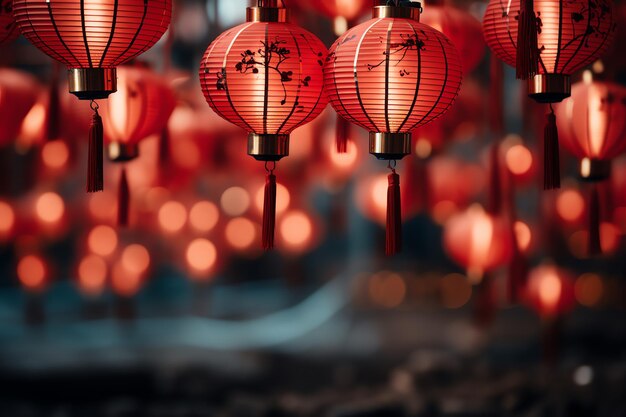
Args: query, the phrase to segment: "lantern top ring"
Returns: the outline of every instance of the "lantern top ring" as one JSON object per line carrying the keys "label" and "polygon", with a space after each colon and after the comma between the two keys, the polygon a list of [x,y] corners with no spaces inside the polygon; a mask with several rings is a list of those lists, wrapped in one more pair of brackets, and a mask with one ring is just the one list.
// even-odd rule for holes
{"label": "lantern top ring", "polygon": [[248,7],[246,10],[246,22],[265,22],[284,23],[289,21],[289,10],[283,7]]}
{"label": "lantern top ring", "polygon": [[419,21],[423,9],[420,2],[402,2],[397,5],[382,5],[374,6],[372,10],[372,18],[404,18]]}

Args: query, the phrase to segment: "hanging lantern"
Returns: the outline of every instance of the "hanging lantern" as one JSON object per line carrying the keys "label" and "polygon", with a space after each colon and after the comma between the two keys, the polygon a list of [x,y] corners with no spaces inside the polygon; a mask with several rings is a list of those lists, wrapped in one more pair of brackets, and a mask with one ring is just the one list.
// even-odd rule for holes
{"label": "hanging lantern", "polygon": [[480,281],[484,274],[507,264],[511,256],[513,239],[510,228],[504,220],[486,213],[480,205],[473,205],[466,211],[451,218],[445,225],[443,238],[444,246],[451,258],[461,266],[465,267],[470,278],[475,281]]}
{"label": "hanging lantern", "polygon": [[574,280],[568,272],[549,264],[539,266],[530,272],[526,290],[526,300],[528,304],[540,314],[543,318],[550,318],[567,313],[573,309],[575,305]]}
{"label": "hanging lantern", "polygon": [[[136,67],[121,67],[118,72],[118,91],[102,104],[102,117],[106,133],[105,138],[108,143],[108,156],[111,161],[117,163],[125,163],[139,157],[139,142],[146,137],[159,133],[167,124],[169,118],[175,106],[175,96],[166,81],[147,69]],[[118,192],[118,225],[123,226],[128,225],[130,194],[125,168],[122,167]]]}
{"label": "hanging lantern", "polygon": [[12,0],[0,0],[0,45],[11,42],[16,39],[19,35],[12,13]]}
{"label": "hanging lantern", "polygon": [[276,180],[274,173],[276,162],[289,154],[289,135],[295,128],[312,120],[321,113],[327,103],[323,88],[323,61],[326,56],[326,49],[322,42],[312,34],[288,22],[288,10],[278,6],[278,0],[258,0],[258,7],[247,8],[247,22],[223,33],[208,48],[201,63],[200,74],[201,84],[205,97],[211,108],[224,118],[248,131],[248,154],[256,159],[265,163],[267,173],[265,195],[262,241],[265,249],[273,248],[274,239]]}
{"label": "hanging lantern", "polygon": [[106,98],[117,89],[116,67],[128,61],[153,46],[168,28],[171,17],[171,0],[158,0],[154,1],[116,0],[89,1],[81,0],[14,0],[13,11],[16,22],[24,36],[45,53],[68,67],[69,91],[82,100],[91,100],[94,113],[89,136],[89,154],[87,192],[94,192],[103,190],[102,157],[102,123],[94,100]]}
{"label": "hanging lantern", "polygon": [[482,27],[480,22],[476,18],[466,11],[451,6],[427,3],[424,9],[424,13],[420,17],[420,22],[429,26],[445,34],[457,48],[460,54],[463,70],[466,75],[476,68],[483,58],[485,54],[485,45],[482,33]]}
{"label": "hanging lantern", "polygon": [[16,138],[21,128],[22,121],[37,100],[37,85],[36,80],[29,75],[21,72],[9,69],[0,69],[0,147],[5,146]]}
{"label": "hanging lantern", "polygon": [[462,70],[459,55],[454,46],[446,36],[432,28],[419,22],[421,6],[418,2],[401,1],[389,6],[386,1],[381,1],[381,5],[373,7],[373,19],[349,30],[332,45],[325,66],[325,86],[332,105],[340,116],[370,131],[370,153],[382,160],[388,160],[390,169],[388,195],[387,237],[386,254],[393,254],[401,250],[401,221],[399,176],[395,172],[396,161],[411,153],[411,130],[435,119],[446,111],[455,99],[461,84]]}
{"label": "hanging lantern", "polygon": [[[570,96],[571,90],[570,75],[594,61],[606,51],[613,37],[616,25],[610,0],[586,1],[582,0],[513,0],[506,2],[491,0],[487,8],[483,23],[483,29],[486,42],[496,56],[509,65],[517,68],[517,78],[528,80],[528,96],[540,103],[557,103]],[[558,135],[554,113],[551,106],[544,133],[544,189],[560,188]]]}
{"label": "hanging lantern", "polygon": [[559,117],[559,129],[562,133],[563,141],[567,150],[580,160],[580,175],[582,179],[593,183],[591,191],[589,206],[589,250],[591,254],[601,253],[600,236],[600,196],[597,184],[609,178],[611,171],[611,160],[626,150],[626,142],[624,138],[626,134],[626,88],[615,83],[594,81],[590,82],[583,82],[576,83],[572,88],[572,98],[557,108],[557,113]]}

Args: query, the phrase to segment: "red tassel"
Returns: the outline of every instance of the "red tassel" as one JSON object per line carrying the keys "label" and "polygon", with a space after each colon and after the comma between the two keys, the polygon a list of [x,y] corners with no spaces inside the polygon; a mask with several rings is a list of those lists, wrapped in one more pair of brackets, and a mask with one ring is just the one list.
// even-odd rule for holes
{"label": "red tassel", "polygon": [[129,187],[125,168],[122,169],[119,182],[118,191],[118,226],[123,227],[128,226],[129,222],[130,198],[130,191]]}
{"label": "red tassel", "polygon": [[273,173],[273,170],[269,170],[266,176],[266,182],[264,194],[263,220],[262,231],[262,244],[264,250],[271,250],[274,246],[275,217],[276,215],[276,177]]}
{"label": "red tassel", "polygon": [[103,191],[103,127],[101,118],[98,113],[98,106],[92,101],[92,107],[94,110],[94,114],[90,125],[89,136],[88,164],[87,183],[87,193]]}
{"label": "red tassel", "polygon": [[60,135],[60,120],[61,114],[60,110],[59,95],[57,84],[57,77],[52,78],[49,91],[49,103],[45,131],[45,139],[48,141],[59,139]]}
{"label": "red tassel", "polygon": [[589,241],[588,240],[589,255],[593,256],[602,254],[600,231],[600,201],[597,187],[594,185],[591,190],[589,201],[589,229],[588,233]]}
{"label": "red tassel", "polygon": [[402,242],[401,229],[401,205],[400,182],[400,178],[393,168],[391,173],[388,177],[389,185],[387,195],[387,207],[386,230],[386,255],[393,255],[401,251]]}
{"label": "red tassel", "polygon": [[501,213],[502,205],[502,188],[499,155],[499,143],[494,143],[490,152],[490,166],[489,189],[489,200],[488,202],[489,212],[494,215],[498,215]]}
{"label": "red tassel", "polygon": [[544,130],[544,189],[547,190],[560,188],[560,162],[559,151],[558,132],[556,122],[556,116],[552,110],[547,116],[547,123]]}
{"label": "red tassel", "polygon": [[336,147],[337,153],[347,153],[347,144],[349,139],[350,127],[350,123],[338,114],[337,113],[336,128]]}
{"label": "red tassel", "polygon": [[539,51],[537,37],[537,19],[534,10],[534,0],[523,0],[520,9],[518,19],[517,47],[516,64],[516,75],[517,79],[529,79],[538,73]]}

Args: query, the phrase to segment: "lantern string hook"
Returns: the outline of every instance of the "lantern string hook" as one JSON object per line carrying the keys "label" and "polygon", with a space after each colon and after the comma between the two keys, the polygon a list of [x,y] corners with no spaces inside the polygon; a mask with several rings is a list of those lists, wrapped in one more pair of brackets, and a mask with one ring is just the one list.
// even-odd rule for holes
{"label": "lantern string hook", "polygon": [[395,159],[393,160],[389,160],[387,167],[389,169],[394,173],[396,172],[395,169],[397,165],[397,161]]}
{"label": "lantern string hook", "polygon": [[99,104],[94,100],[91,100],[90,102],[90,106],[93,111],[97,113],[98,113],[99,108]]}
{"label": "lantern string hook", "polygon": [[[265,167],[266,173],[270,174],[274,174],[273,173],[276,167],[276,162],[274,161],[266,161],[265,163]],[[271,162],[271,166],[270,164]]]}

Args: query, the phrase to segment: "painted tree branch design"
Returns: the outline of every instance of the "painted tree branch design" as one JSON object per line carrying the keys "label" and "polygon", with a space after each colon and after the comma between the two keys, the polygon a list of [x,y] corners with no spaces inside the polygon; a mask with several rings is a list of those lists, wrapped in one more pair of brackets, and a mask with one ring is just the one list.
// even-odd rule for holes
{"label": "painted tree branch design", "polygon": [[[424,31],[420,30],[421,37],[416,33],[406,35],[400,34],[401,42],[391,43],[387,53],[386,49],[383,53],[384,58],[379,62],[375,64],[367,64],[368,71],[371,71],[391,59],[398,55],[402,55],[395,60],[394,66],[397,66],[402,63],[410,51],[421,51],[425,50],[425,43],[428,39],[428,35]],[[401,77],[411,75],[409,71],[404,68],[398,71]],[[386,40],[380,38],[381,45]]]}

